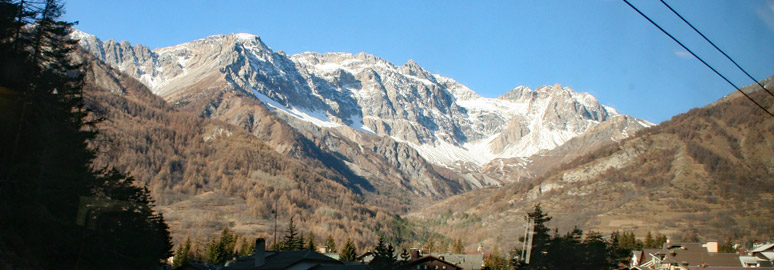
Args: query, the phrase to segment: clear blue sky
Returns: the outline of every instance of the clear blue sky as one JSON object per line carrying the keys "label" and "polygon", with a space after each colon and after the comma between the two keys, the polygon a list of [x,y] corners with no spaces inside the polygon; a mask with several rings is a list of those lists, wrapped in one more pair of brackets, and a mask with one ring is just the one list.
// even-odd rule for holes
{"label": "clear blue sky", "polygon": [[[619,0],[557,1],[234,1],[146,0],[118,1],[66,0],[66,19],[79,21],[77,28],[103,39],[127,40],[134,44],[143,44],[155,49],[186,42],[212,35],[245,32],[258,35],[273,49],[292,54],[308,51],[323,52],[368,52],[400,66],[411,58],[431,72],[454,78],[483,96],[496,97],[519,85],[532,88],[559,83],[581,92],[589,92],[605,104],[617,108],[620,112],[658,123],[690,109],[708,104],[732,92],[732,88]],[[774,75],[774,0],[726,1],[667,0],[671,5],[759,80]],[[753,83],[710,47],[657,1],[634,0],[633,3],[740,86]]]}

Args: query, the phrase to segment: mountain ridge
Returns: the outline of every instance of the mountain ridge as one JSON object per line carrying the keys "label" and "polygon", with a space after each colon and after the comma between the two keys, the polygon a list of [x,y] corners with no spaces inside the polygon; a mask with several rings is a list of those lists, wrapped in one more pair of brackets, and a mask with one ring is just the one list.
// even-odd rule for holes
{"label": "mountain ridge", "polygon": [[[246,33],[210,36],[195,41],[153,50],[126,42],[117,43],[113,41],[102,42],[96,37],[80,32],[76,36],[81,38],[83,45],[99,58],[143,81],[159,95],[173,103],[186,103],[199,94],[194,89],[204,89],[229,85],[254,96],[273,108],[324,127],[348,126],[404,142],[416,149],[426,159],[437,165],[456,167],[459,160],[480,166],[499,158],[525,158],[544,150],[549,150],[582,133],[590,127],[618,113],[612,108],[600,104],[589,93],[577,93],[567,87],[545,86],[534,90],[521,86],[495,99],[481,97],[472,90],[450,78],[428,72],[411,59],[399,67],[381,58],[365,53],[322,53],[306,52],[289,56],[273,51],[261,41],[259,36]],[[574,108],[568,114],[547,106]],[[491,110],[487,105],[494,105],[500,110]],[[517,141],[522,145],[505,147]],[[215,55],[206,51],[219,49]],[[107,52],[125,57],[111,57]],[[188,93],[177,93],[181,89],[187,89]],[[653,124],[641,121],[645,127]],[[554,98],[553,93],[562,93]]]}

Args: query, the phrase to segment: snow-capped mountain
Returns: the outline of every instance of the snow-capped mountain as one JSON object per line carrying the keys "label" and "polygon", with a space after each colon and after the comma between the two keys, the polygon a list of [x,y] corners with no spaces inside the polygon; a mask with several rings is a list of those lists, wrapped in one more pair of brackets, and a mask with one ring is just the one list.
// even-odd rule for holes
{"label": "snow-capped mountain", "polygon": [[[247,34],[218,35],[174,46],[152,50],[144,46],[110,40],[105,42],[82,32],[76,32],[74,36],[81,39],[82,46],[100,59],[140,80],[171,104],[186,104],[200,97],[206,91],[232,90],[244,92],[262,101],[265,105],[294,119],[322,128],[351,128],[358,132],[386,137],[411,146],[425,159],[435,164],[451,168],[481,167],[492,161],[513,158],[525,158],[553,149],[582,134],[601,123],[621,115],[612,108],[600,104],[592,95],[556,85],[540,87],[534,90],[520,86],[497,98],[484,98],[453,79],[429,72],[413,61],[397,66],[381,58],[365,53],[321,53],[307,52],[291,56],[271,50],[258,36]],[[628,117],[636,126],[645,127],[653,124]]]}

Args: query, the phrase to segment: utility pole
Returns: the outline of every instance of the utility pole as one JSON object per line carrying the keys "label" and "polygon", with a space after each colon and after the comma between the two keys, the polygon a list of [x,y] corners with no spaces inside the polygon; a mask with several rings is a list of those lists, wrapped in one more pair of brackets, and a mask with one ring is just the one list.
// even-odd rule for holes
{"label": "utility pole", "polygon": [[524,241],[521,258],[524,258],[524,262],[529,265],[531,254],[533,237],[534,233],[534,219],[527,217],[527,222],[525,228],[525,234]]}
{"label": "utility pole", "polygon": [[529,238],[528,234],[529,232],[529,217],[527,217],[527,223],[524,224],[524,238],[522,238],[521,251],[521,259],[523,260],[527,258],[527,242]]}
{"label": "utility pole", "polygon": [[280,251],[276,249],[278,249],[277,236],[277,226],[278,204],[278,200],[275,200],[275,207],[273,211],[274,213],[274,236],[274,246],[275,252]]}

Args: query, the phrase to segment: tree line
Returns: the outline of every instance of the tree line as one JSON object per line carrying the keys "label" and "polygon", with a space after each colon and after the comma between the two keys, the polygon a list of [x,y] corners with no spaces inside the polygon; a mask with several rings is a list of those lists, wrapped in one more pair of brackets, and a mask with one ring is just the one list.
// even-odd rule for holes
{"label": "tree line", "polygon": [[[526,215],[534,221],[534,231],[528,262],[525,250],[515,249],[510,254],[512,259],[503,259],[501,254],[494,253],[487,263],[490,269],[613,269],[622,264],[626,264],[631,255],[631,251],[644,248],[659,248],[666,240],[666,236],[660,235],[655,238],[649,233],[646,239],[647,246],[642,240],[637,240],[632,232],[625,233],[613,232],[607,240],[598,232],[590,231],[585,233],[577,228],[561,236],[556,229],[552,232],[545,224],[553,218],[543,211],[541,205],[537,204],[532,211]],[[523,243],[526,239],[520,238]]]}
{"label": "tree line", "polygon": [[[627,264],[633,250],[640,250],[644,248],[662,248],[667,239],[665,235],[648,233],[644,240],[637,240],[633,232],[612,232],[609,237],[604,237],[599,233],[593,231],[585,232],[577,228],[564,234],[559,234],[557,229],[551,230],[545,224],[552,219],[538,203],[527,216],[534,220],[534,231],[529,262],[523,250],[516,248],[504,253],[498,247],[494,247],[489,256],[484,258],[485,269],[613,269],[622,264]],[[234,235],[227,227],[216,237],[200,248],[192,249],[189,239],[175,251],[174,267],[180,266],[188,262],[198,262],[216,265],[223,265],[229,260],[251,255],[255,248],[254,241]],[[379,237],[377,243],[365,252],[374,258],[367,264],[373,269],[406,269],[408,262],[408,252],[404,248],[402,252],[396,252],[396,248],[383,237]],[[311,231],[305,239],[291,219],[282,237],[275,242],[267,245],[268,251],[317,250],[318,245],[317,238]],[[333,238],[329,235],[322,243],[325,253],[338,253],[341,261],[357,261],[359,254],[351,239],[347,239],[345,245],[339,250]],[[450,252],[459,254],[464,253],[464,244],[460,239],[452,240]],[[432,249],[436,242],[432,235],[422,247],[426,252],[442,252]],[[522,242],[527,240],[521,237]]]}
{"label": "tree line", "polygon": [[[218,237],[213,238],[201,247],[196,247],[192,245],[190,237],[188,237],[184,243],[178,246],[174,254],[173,268],[178,267],[190,262],[204,263],[214,265],[224,265],[229,261],[241,256],[248,256],[252,255],[255,249],[255,239],[245,237],[241,237],[232,232],[228,228],[224,228]],[[309,232],[306,238],[300,233],[292,217],[283,236],[275,242],[266,244],[267,251],[280,251],[311,250],[318,251],[318,242],[317,237],[313,232]],[[329,234],[319,247],[323,248],[325,253],[337,253],[342,261],[356,261],[358,253],[354,243],[351,239],[347,239],[342,249],[338,251],[336,242],[332,236]]]}

